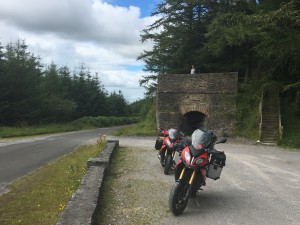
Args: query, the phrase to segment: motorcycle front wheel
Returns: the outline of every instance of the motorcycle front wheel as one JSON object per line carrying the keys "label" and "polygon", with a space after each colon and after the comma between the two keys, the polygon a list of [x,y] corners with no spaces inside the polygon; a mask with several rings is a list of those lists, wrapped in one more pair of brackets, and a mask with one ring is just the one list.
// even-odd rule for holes
{"label": "motorcycle front wheel", "polygon": [[187,195],[188,188],[184,188],[184,184],[179,182],[175,182],[175,183],[172,187],[169,198],[169,207],[172,212],[175,216],[182,214],[186,207],[188,203],[189,198]]}
{"label": "motorcycle front wheel", "polygon": [[172,165],[172,159],[171,155],[167,155],[165,158],[165,161],[164,174],[168,175],[171,167]]}

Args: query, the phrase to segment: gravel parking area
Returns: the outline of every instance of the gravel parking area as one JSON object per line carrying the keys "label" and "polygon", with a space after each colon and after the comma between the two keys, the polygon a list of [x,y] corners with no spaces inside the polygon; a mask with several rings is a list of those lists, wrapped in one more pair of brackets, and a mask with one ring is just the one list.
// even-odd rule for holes
{"label": "gravel parking area", "polygon": [[102,224],[120,225],[131,224],[161,224],[165,225],[178,224],[231,224],[280,225],[285,224],[300,225],[300,215],[300,153],[287,151],[274,146],[267,146],[257,145],[251,141],[231,139],[225,144],[216,145],[217,150],[225,151],[227,158],[226,165],[222,172],[220,180],[215,181],[208,179],[207,184],[195,199],[191,199],[186,209],[182,215],[176,217],[169,211],[168,204],[169,193],[174,181],[174,174],[165,175],[157,157],[157,152],[154,148],[155,137],[119,137],[108,137],[108,139],[119,139],[120,146],[113,158],[109,173],[105,182],[101,200],[104,205],[98,212],[97,223]]}

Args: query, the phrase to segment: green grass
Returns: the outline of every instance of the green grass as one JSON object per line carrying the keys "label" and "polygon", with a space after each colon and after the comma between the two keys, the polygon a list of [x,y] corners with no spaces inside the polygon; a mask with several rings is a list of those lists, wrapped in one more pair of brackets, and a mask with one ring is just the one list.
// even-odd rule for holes
{"label": "green grass", "polygon": [[[3,138],[20,137],[31,136],[47,134],[65,132],[83,129],[72,125],[73,124],[52,124],[50,125],[33,126],[23,127],[0,127],[0,137]],[[93,128],[87,126],[84,128],[86,129]]]}
{"label": "green grass", "polygon": [[291,102],[289,101],[285,101],[283,102],[282,113],[282,117],[283,135],[283,139],[278,141],[278,145],[288,148],[295,148],[299,150],[300,148],[300,115],[296,115],[295,110],[295,104],[291,104]]}
{"label": "green grass", "polygon": [[255,82],[248,82],[250,83],[245,83],[239,86],[239,91],[237,97],[237,112],[236,110],[237,125],[235,135],[247,138],[255,141],[259,139],[259,118],[260,120],[259,111],[259,105],[261,98],[261,92],[260,85]]}
{"label": "green grass", "polygon": [[156,112],[155,103],[153,103],[152,106],[143,121],[137,124],[124,128],[120,129],[115,132],[114,131],[114,135],[119,136],[132,136],[136,135],[141,136],[153,136],[157,135],[156,120]]}
{"label": "green grass", "polygon": [[155,125],[153,127],[153,124],[148,122],[139,122],[141,123],[124,128],[122,128],[114,132],[114,135],[117,136],[135,136],[133,135],[142,136],[153,136],[157,135],[157,133]]}
{"label": "green grass", "polygon": [[56,224],[60,215],[65,208],[74,192],[79,186],[87,168],[87,160],[93,157],[97,157],[106,145],[106,141],[100,139],[96,144],[82,147],[71,153],[58,159],[58,160],[48,164],[39,169],[35,172],[23,177],[10,185],[9,186],[10,191],[0,197],[0,225],[15,225],[17,224],[28,225],[38,224],[49,225]]}
{"label": "green grass", "polygon": [[4,138],[19,137],[39,135],[47,134],[64,132],[82,130],[93,129],[103,127],[108,127],[122,125],[131,124],[139,122],[139,117],[84,117],[79,119],[78,119],[69,123],[62,124],[58,124],[42,125],[36,126],[14,127],[0,127],[0,138]]}

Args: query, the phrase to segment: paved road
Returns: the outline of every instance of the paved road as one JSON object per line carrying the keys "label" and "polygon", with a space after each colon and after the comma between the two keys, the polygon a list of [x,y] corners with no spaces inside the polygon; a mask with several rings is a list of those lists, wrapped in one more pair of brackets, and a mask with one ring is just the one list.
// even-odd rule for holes
{"label": "paved road", "polygon": [[[171,225],[176,224],[195,224],[209,225],[213,224],[260,225],[300,225],[300,152],[296,152],[286,151],[280,148],[273,146],[265,146],[253,144],[243,144],[235,142],[229,140],[229,143],[216,145],[216,148],[221,151],[225,151],[227,158],[226,165],[222,172],[220,180],[214,181],[207,178],[207,184],[198,195],[196,199],[191,199],[186,209],[182,215],[175,217],[170,212],[164,217],[159,220],[157,224]],[[136,138],[132,139],[128,138],[119,138],[120,142],[120,146],[128,146],[149,149],[143,155],[144,159],[139,159],[139,163],[144,163],[148,172],[141,177],[141,179],[150,179],[159,181],[164,180],[170,184],[170,188],[160,189],[160,195],[162,200],[163,208],[168,209],[168,200],[170,189],[175,180],[173,175],[164,175],[158,159],[155,157],[154,142],[155,138]]]}
{"label": "paved road", "polygon": [[72,151],[79,146],[91,143],[95,143],[100,134],[110,134],[120,127],[116,127],[112,128],[104,128],[86,131],[72,132],[35,138],[27,138],[11,141],[5,141],[1,140],[0,145],[0,194],[4,192],[7,184],[24,175],[35,170],[43,165],[60,157]]}

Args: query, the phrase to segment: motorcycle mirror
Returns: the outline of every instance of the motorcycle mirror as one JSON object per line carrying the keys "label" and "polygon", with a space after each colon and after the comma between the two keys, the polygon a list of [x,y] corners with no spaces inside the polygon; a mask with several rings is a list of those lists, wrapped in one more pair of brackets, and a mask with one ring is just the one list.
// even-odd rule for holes
{"label": "motorcycle mirror", "polygon": [[227,138],[223,137],[219,138],[215,143],[216,144],[222,143],[226,143],[227,142]]}

